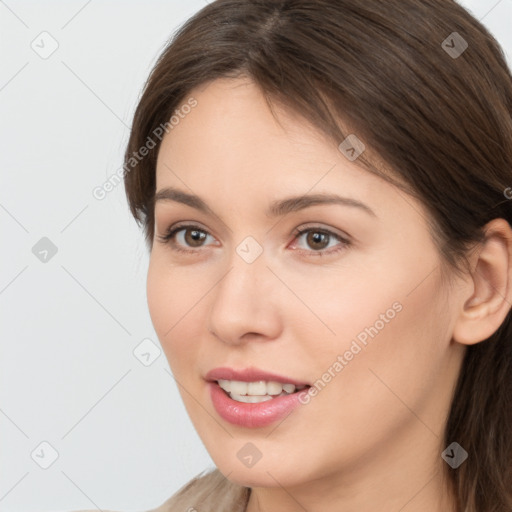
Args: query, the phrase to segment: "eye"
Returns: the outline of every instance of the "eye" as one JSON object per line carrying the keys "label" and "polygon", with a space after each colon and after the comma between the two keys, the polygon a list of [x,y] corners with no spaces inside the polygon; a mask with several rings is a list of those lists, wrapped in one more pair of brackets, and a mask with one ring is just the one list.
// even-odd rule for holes
{"label": "eye", "polygon": [[[184,225],[179,225],[171,226],[164,235],[156,236],[163,244],[169,244],[173,250],[186,253],[195,253],[194,248],[201,248],[208,236],[212,237],[207,231],[196,225],[190,224]],[[183,247],[190,247],[193,249],[187,249]]]}
{"label": "eye", "polygon": [[[302,229],[298,229],[293,233],[295,237],[294,242],[302,238],[313,250],[303,249],[298,249],[302,252],[314,256],[322,256],[336,253],[350,246],[350,241],[338,234],[330,230],[317,226]],[[191,224],[180,224],[169,227],[164,235],[158,235],[157,237],[162,243],[170,245],[172,250],[179,252],[192,254],[197,253],[197,249],[205,246],[204,242],[210,237],[213,238],[206,230],[197,225]],[[331,242],[337,242],[339,243],[333,247]]]}
{"label": "eye", "polygon": [[[319,256],[336,253],[350,246],[350,241],[342,236],[327,229],[316,226],[304,229],[297,229],[294,234],[296,236],[295,240],[299,240],[303,237],[303,240],[314,250],[304,250],[308,255]],[[340,244],[329,247],[331,241],[338,241]]]}

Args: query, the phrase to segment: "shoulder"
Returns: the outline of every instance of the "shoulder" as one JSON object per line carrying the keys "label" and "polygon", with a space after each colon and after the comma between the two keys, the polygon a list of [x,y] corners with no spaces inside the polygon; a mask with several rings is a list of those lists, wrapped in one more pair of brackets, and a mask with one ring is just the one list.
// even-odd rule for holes
{"label": "shoulder", "polygon": [[[245,512],[250,493],[250,488],[241,486],[229,481],[217,468],[206,473],[204,471],[181,487],[176,493],[159,506],[144,512]],[[90,510],[76,510],[75,512],[98,512]],[[103,512],[115,512],[117,511],[103,510]]]}
{"label": "shoulder", "polygon": [[204,472],[195,477],[178,490],[175,494],[158,507],[146,512],[245,512],[250,492],[250,488],[244,487],[230,482],[217,468],[204,474]]}

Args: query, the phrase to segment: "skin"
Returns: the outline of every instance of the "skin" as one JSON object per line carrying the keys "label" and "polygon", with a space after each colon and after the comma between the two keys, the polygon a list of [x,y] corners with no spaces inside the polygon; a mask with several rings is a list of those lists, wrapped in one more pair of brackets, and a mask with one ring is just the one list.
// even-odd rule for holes
{"label": "skin", "polygon": [[[487,339],[503,322],[512,302],[511,287],[512,238],[509,224],[498,218],[487,225],[488,240],[470,254],[471,274],[448,282],[441,280],[441,258],[428,231],[425,207],[398,189],[352,163],[316,129],[294,113],[278,108],[280,125],[274,119],[257,87],[245,77],[214,81],[190,93],[199,103],[162,141],[157,164],[157,191],[169,186],[200,196],[211,209],[208,214],[174,201],[158,201],[155,207],[155,236],[163,236],[169,227],[184,220],[197,225],[208,235],[202,242],[192,239],[193,229],[181,230],[174,238],[175,245],[195,252],[181,254],[155,237],[147,277],[147,297],[151,318],[193,424],[219,470],[232,481],[252,488],[247,512],[278,511],[410,512],[455,511],[445,486],[442,434],[466,346]],[[280,423],[252,429],[230,425],[215,412],[203,377],[210,369],[221,366],[261,368],[313,384],[346,352],[357,335],[373,324],[398,301],[402,308],[307,405],[301,405]],[[264,214],[270,202],[292,195],[335,193],[362,201],[374,211],[375,217],[358,208],[340,205],[317,205],[273,219]],[[248,235],[257,240],[264,252],[249,264],[235,250]],[[240,462],[236,453],[251,441],[263,456],[251,469]],[[347,246],[334,237],[312,238],[318,229],[328,229],[352,242]],[[298,226],[313,230],[298,237],[293,234]]]}

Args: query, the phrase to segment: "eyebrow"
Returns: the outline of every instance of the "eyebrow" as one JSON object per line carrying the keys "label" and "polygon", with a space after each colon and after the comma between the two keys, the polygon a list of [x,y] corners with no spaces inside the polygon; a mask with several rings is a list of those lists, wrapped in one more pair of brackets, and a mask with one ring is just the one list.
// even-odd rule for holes
{"label": "eyebrow", "polygon": [[[266,212],[266,216],[271,217],[278,217],[307,208],[312,206],[326,204],[336,204],[345,206],[358,208],[372,216],[377,217],[374,211],[367,205],[358,200],[333,194],[323,194],[306,195],[290,197],[280,200],[273,201]],[[212,211],[203,199],[196,195],[188,193],[172,187],[166,187],[156,192],[153,199],[153,205],[160,201],[172,201],[184,204],[207,214]]]}

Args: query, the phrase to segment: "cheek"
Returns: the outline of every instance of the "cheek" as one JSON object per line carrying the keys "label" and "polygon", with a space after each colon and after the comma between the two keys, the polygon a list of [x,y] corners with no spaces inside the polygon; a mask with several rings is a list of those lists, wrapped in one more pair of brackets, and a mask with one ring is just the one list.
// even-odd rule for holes
{"label": "cheek", "polygon": [[301,300],[291,300],[283,309],[283,316],[298,332],[294,337],[298,343],[304,344],[303,349],[310,352],[317,372],[321,370],[329,359],[350,349],[353,340],[357,339],[361,346],[369,345],[370,341],[382,337],[403,313],[407,293],[410,289],[411,276],[417,272],[409,272],[403,267],[401,275],[381,258],[373,267],[369,264],[349,264],[328,269],[314,269],[299,276],[288,273],[283,276],[283,280]]}
{"label": "cheek", "polygon": [[[436,275],[432,275],[411,293],[414,286],[404,287],[404,282],[388,289],[376,287],[366,301],[356,299],[345,307],[336,320],[332,319],[337,335],[330,347],[330,354],[324,353],[322,357],[324,375],[329,368],[333,368],[337,377],[333,379],[334,384],[326,386],[323,400],[325,406],[329,402],[339,403],[340,407],[336,413],[344,423],[351,417],[350,425],[357,430],[358,426],[367,425],[367,430],[377,437],[379,431],[391,430],[398,424],[410,417],[410,413],[405,404],[413,410],[420,412],[435,387],[438,372],[449,343],[447,336],[449,315],[439,297],[440,288]],[[342,356],[341,364],[334,366],[338,355]],[[381,419],[373,426],[370,418]]]}
{"label": "cheek", "polygon": [[[350,272],[345,268],[332,269],[328,277],[319,274],[307,276],[297,281],[295,290],[317,319],[302,308],[294,308],[297,337],[303,344],[303,350],[310,352],[312,364],[310,369],[315,379],[338,383],[326,386],[350,407],[363,404],[371,410],[377,406],[382,394],[391,393],[378,378],[379,376],[404,399],[416,402],[424,392],[426,383],[433,381],[440,363],[447,349],[450,313],[440,298],[442,293],[438,269],[430,274],[437,264],[436,253],[424,249],[422,257],[412,258],[409,253],[382,255],[373,261],[366,260],[364,265],[350,265]],[[338,378],[330,377],[328,371]]]}
{"label": "cheek", "polygon": [[[349,257],[343,265],[309,273],[301,276],[300,282],[296,279],[297,293],[323,324],[317,323],[327,348],[341,350],[355,338],[359,337],[362,342],[381,337],[395,324],[405,327],[406,323],[412,328],[421,324],[422,317],[429,313],[427,305],[431,305],[438,300],[440,290],[436,284],[439,272],[432,272],[438,261],[437,253],[424,240],[418,240],[416,245],[422,248],[422,253],[413,255],[410,250],[399,243],[392,240],[389,244],[389,248],[372,254],[361,255],[357,253]],[[405,318],[409,318],[410,322],[406,322]]]}
{"label": "cheek", "polygon": [[188,272],[186,268],[175,267],[167,262],[164,254],[159,252],[152,254],[148,269],[146,288],[147,298],[150,315],[155,329],[159,335],[165,335],[161,342],[164,343],[173,336],[176,329],[192,307],[207,290],[207,285],[195,278],[192,272]]}
{"label": "cheek", "polygon": [[173,304],[175,295],[172,291],[171,283],[169,277],[162,272],[158,263],[158,258],[152,255],[149,263],[146,286],[146,292],[149,312],[153,325],[163,346],[165,342],[164,335],[172,326],[172,318],[170,318],[169,313],[174,310]]}
{"label": "cheek", "polygon": [[182,326],[185,322],[187,313],[194,301],[193,287],[185,285],[183,281],[183,273],[167,268],[159,256],[151,256],[148,270],[146,288],[148,307],[152,323],[159,340],[172,368],[171,363],[182,361],[181,355],[176,354],[185,344],[179,340],[183,335]]}

